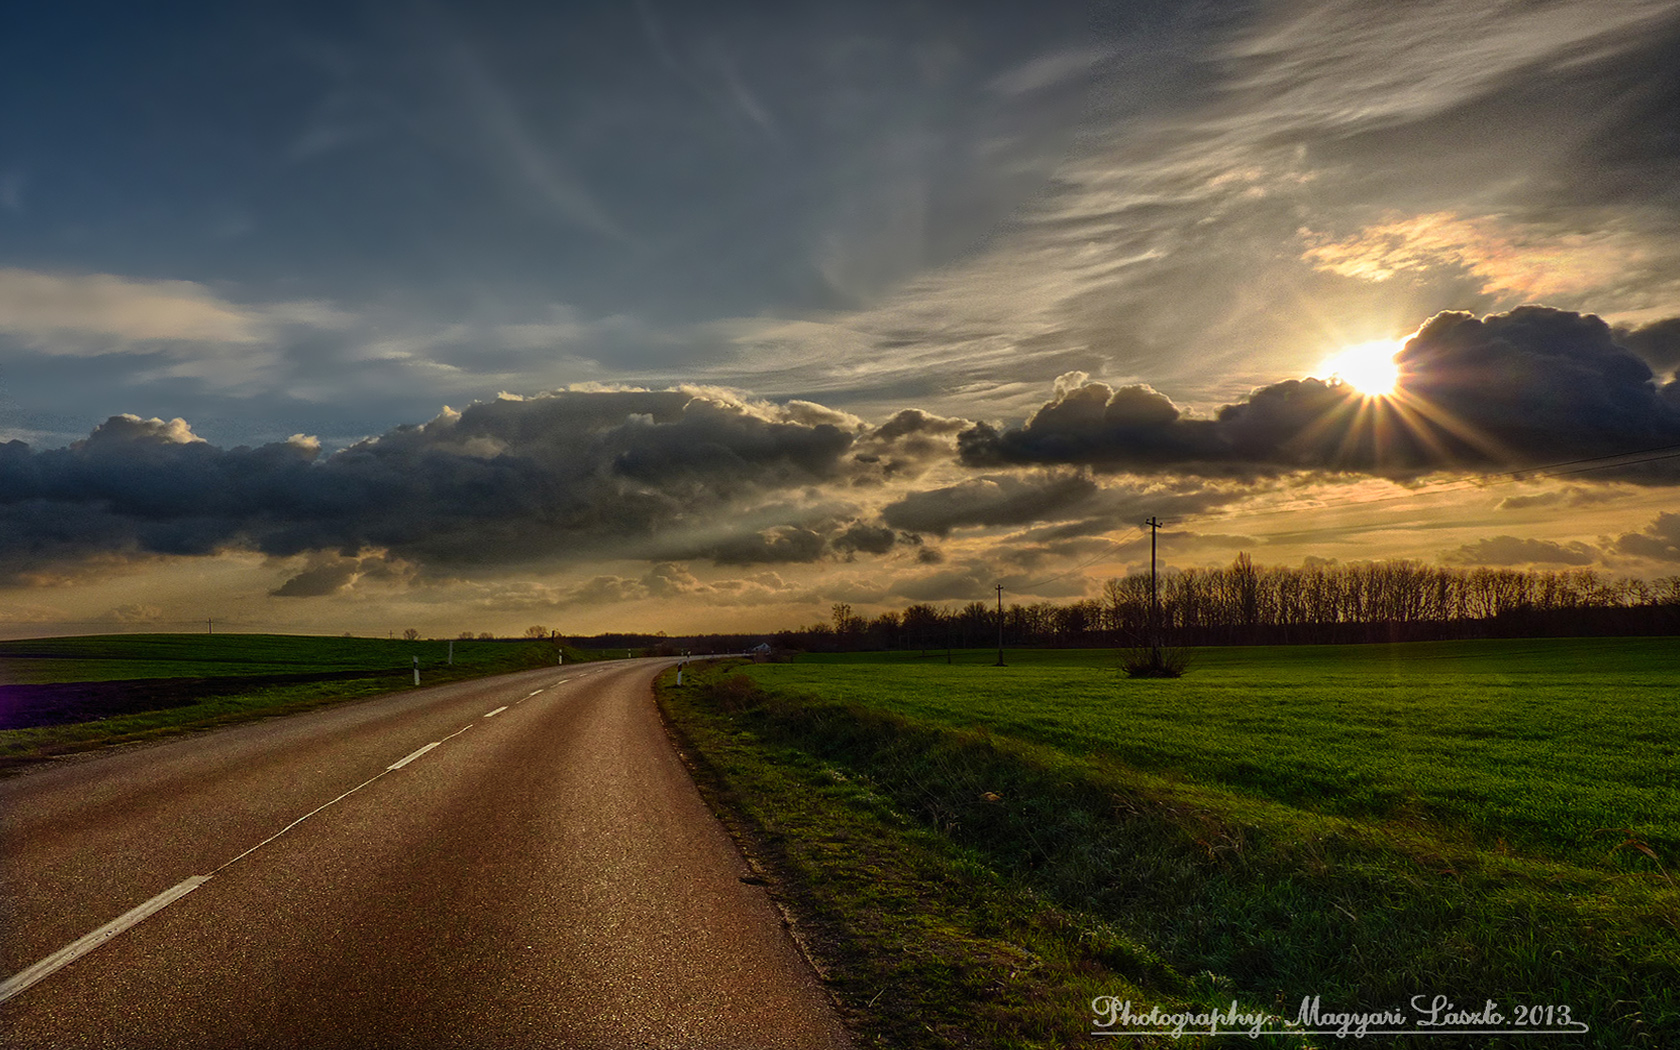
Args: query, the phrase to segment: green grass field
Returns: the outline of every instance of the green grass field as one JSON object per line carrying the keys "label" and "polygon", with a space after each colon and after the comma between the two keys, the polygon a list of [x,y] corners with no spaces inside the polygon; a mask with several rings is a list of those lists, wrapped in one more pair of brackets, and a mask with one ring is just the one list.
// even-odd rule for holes
{"label": "green grass field", "polygon": [[[234,676],[357,670],[400,670],[418,655],[426,665],[447,659],[450,642],[306,636],[218,634],[126,634],[38,639],[0,642],[0,683],[32,684],[57,682]],[[508,642],[460,640],[453,643],[456,663],[466,666],[502,660],[509,648]]]}
{"label": "green grass field", "polygon": [[[915,1005],[881,1045],[1042,1047],[1078,1045],[1093,986],[1167,1008],[1241,1004],[1291,1017],[1306,995],[1345,1010],[1401,1008],[1415,995],[1444,994],[1463,1004],[1566,1004],[1591,1030],[1567,1036],[1428,1038],[1431,1047],[1603,1047],[1680,1045],[1680,761],[1680,648],[1673,639],[1601,639],[1197,650],[1184,679],[1126,680],[1116,654],[1086,651],[1011,652],[1000,669],[994,652],[858,654],[724,668],[689,692],[666,689],[666,707],[716,781],[713,798],[758,831],[828,939],[841,987],[886,987]],[[969,978],[1013,953],[1029,962],[989,981]],[[854,900],[893,899],[900,913],[892,925]],[[963,1018],[986,1018],[985,1036],[967,1036]],[[936,955],[955,960],[931,976],[925,961]],[[878,1010],[852,1004],[867,1031]]]}
{"label": "green grass field", "polygon": [[[480,640],[434,641],[274,635],[133,634],[0,642],[0,713],[11,728],[0,728],[0,769],[63,754],[305,709],[411,687],[416,657],[426,685],[553,664],[557,649],[550,641]],[[591,659],[592,655],[565,646],[567,662]]]}
{"label": "green grass field", "polygon": [[1195,651],[1192,673],[1178,680],[1131,680],[1120,677],[1113,653],[1075,650],[1012,653],[998,669],[993,652],[967,654],[948,667],[942,655],[860,654],[754,666],[750,674],[767,687],[863,704],[933,724],[981,728],[1076,755],[1096,756],[1179,783],[1204,786],[1340,816],[1428,822],[1436,833],[1578,861],[1600,858],[1623,839],[1604,829],[1627,828],[1667,858],[1680,862],[1680,642],[1641,638],[1417,643],[1402,645],[1207,648]]}

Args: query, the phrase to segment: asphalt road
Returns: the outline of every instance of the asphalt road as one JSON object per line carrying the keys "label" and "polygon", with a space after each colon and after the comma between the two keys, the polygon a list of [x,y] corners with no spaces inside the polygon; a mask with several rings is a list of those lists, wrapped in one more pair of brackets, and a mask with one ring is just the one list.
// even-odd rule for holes
{"label": "asphalt road", "polygon": [[549,669],[392,695],[43,768],[0,781],[0,878],[4,907],[0,975],[17,976],[173,888],[179,898],[0,1003],[0,1044],[9,1047],[307,1047],[510,1047],[830,1048],[849,1045],[815,976],[786,933],[777,911],[701,800],[663,732],[648,684],[663,662],[631,661]]}

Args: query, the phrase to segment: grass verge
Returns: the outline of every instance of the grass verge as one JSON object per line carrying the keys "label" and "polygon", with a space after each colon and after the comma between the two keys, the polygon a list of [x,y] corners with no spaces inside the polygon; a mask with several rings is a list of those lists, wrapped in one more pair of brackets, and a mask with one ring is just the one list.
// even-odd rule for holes
{"label": "grass verge", "polygon": [[[916,821],[863,772],[814,753],[774,730],[765,714],[780,702],[730,677],[730,666],[691,666],[682,689],[668,673],[657,686],[658,701],[703,793],[770,883],[862,1046],[902,1048],[1051,1048],[1090,1045],[1094,998],[1113,995],[1143,1013],[1156,1006],[1173,1013],[1231,1003],[1231,988],[1215,974],[1185,976],[1111,921],[1058,905],[1024,882],[1001,873],[984,854]],[[1190,1034],[1183,1038],[1135,1037],[1123,1045],[1196,1047],[1215,1044]],[[1301,1046],[1300,1040],[1261,1040],[1247,1046]]]}
{"label": "grass verge", "polygon": [[[684,741],[711,798],[757,844],[787,901],[813,931],[810,940],[853,1024],[873,1045],[1057,1047],[1091,1042],[1091,999],[1103,994],[1166,1008],[1240,1005],[1294,1019],[1304,997],[1318,996],[1328,1011],[1399,1011],[1415,1022],[1412,997],[1444,995],[1469,1010],[1493,999],[1509,1021],[1520,1006],[1565,1005],[1590,1031],[1569,1036],[1435,1036],[1430,1047],[1623,1047],[1680,1045],[1680,894],[1665,872],[1621,870],[1484,847],[1425,821],[1363,819],[1309,810],[1211,785],[1165,779],[1092,754],[906,716],[869,705],[766,692],[750,680],[716,670],[695,675],[692,688],[661,687],[662,705]],[[1331,1037],[1295,1037],[1272,1045],[1334,1045]],[[1230,1045],[1268,1045],[1237,1036]]]}

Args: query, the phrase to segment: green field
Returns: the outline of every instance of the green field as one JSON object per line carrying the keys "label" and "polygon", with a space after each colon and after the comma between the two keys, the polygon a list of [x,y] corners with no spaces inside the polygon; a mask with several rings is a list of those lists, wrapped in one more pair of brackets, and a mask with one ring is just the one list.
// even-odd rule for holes
{"label": "green field", "polygon": [[1667,857],[1680,862],[1680,642],[1662,638],[1413,643],[1396,645],[1207,648],[1195,651],[1192,673],[1178,680],[1128,680],[1118,674],[1114,653],[1074,650],[1011,653],[1000,669],[992,652],[969,654],[948,667],[942,655],[859,654],[754,666],[749,673],[766,687],[867,705],[929,723],[987,730],[1075,755],[1094,756],[1187,785],[1200,785],[1334,815],[1427,822],[1436,833],[1576,860],[1597,860],[1620,840],[1603,829],[1627,828]]}
{"label": "green field", "polygon": [[[305,709],[412,687],[416,659],[426,685],[555,664],[559,650],[547,640],[402,640],[280,635],[135,634],[0,641],[0,768],[68,753]],[[591,658],[591,654],[564,647],[568,663]]]}
{"label": "green field", "polygon": [[[400,670],[418,655],[427,665],[447,659],[449,642],[303,636],[221,634],[126,634],[38,639],[0,642],[0,682],[21,684],[171,678],[220,677],[358,670],[370,672]],[[454,641],[456,661],[464,666],[502,659],[509,643],[470,640]]]}
{"label": "green field", "polygon": [[[1114,652],[1010,652],[1000,668],[994,652],[853,654],[723,668],[688,691],[664,690],[666,708],[698,756],[714,801],[759,836],[818,930],[853,1016],[885,1046],[1079,1046],[1093,987],[1169,1008],[1240,1004],[1292,1016],[1306,995],[1345,1011],[1400,1008],[1415,995],[1444,994],[1463,1004],[1564,1004],[1591,1029],[1574,1035],[1431,1037],[1430,1047],[1603,1047],[1680,1045],[1680,760],[1680,646],[1672,639],[1591,639],[1196,650],[1184,679],[1127,680]],[[912,1007],[888,1019],[867,1002],[887,986]],[[1339,1046],[1334,1039],[1283,1040],[1284,1045]]]}

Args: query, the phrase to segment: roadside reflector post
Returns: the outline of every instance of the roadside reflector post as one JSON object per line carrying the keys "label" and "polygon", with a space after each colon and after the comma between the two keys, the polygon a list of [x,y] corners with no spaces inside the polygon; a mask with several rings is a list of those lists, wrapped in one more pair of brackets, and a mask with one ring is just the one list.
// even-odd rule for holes
{"label": "roadside reflector post", "polygon": [[447,662],[449,666],[453,666],[453,640],[450,640],[448,644],[448,655]]}
{"label": "roadside reflector post", "polygon": [[679,687],[683,685],[683,672],[684,664],[679,662],[677,679],[676,683]]}
{"label": "roadside reflector post", "polygon": [[417,655],[413,659],[413,682],[416,687],[420,684],[420,679],[419,660]]}

